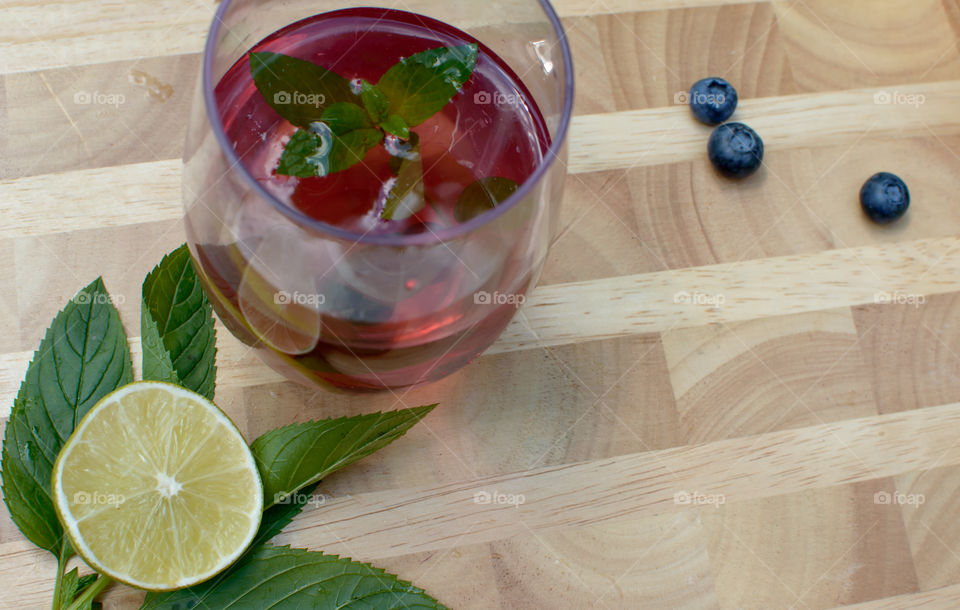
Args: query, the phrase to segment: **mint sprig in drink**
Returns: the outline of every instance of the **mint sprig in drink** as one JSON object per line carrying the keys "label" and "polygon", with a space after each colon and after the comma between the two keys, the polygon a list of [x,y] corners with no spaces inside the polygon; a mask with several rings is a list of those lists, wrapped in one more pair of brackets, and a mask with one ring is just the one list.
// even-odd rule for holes
{"label": "mint sprig in drink", "polygon": [[[218,80],[211,96],[225,138],[255,191],[251,194],[205,177],[209,193],[188,201],[187,230],[207,288],[220,315],[238,337],[263,349],[287,374],[351,389],[401,387],[439,378],[471,361],[500,334],[525,298],[545,255],[549,232],[545,184],[523,196],[522,187],[550,160],[551,134],[532,94],[508,63],[471,35],[432,18],[391,9],[355,8],[320,14],[294,23],[267,36],[239,58]],[[532,43],[529,51],[542,54],[543,49]],[[538,58],[544,72],[553,65]]]}

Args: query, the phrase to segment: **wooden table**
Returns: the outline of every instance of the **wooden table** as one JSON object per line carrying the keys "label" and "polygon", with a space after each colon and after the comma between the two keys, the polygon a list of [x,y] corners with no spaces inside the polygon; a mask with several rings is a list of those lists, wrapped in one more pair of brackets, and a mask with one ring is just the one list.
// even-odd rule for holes
{"label": "wooden table", "polygon": [[[220,332],[218,401],[249,438],[288,422],[440,401],[442,406],[398,443],[325,481],[323,506],[309,508],[279,541],[351,556],[399,573],[456,608],[815,608],[857,604],[862,608],[960,608],[960,209],[956,177],[960,171],[960,3],[956,0],[676,0],[558,0],[574,51],[578,91],[563,215],[566,227],[552,252],[540,286],[503,338],[476,363],[443,382],[400,395],[344,397],[285,383],[225,331]],[[186,119],[213,4],[206,0],[0,0],[0,413],[5,419],[26,365],[50,319],[78,289],[102,273],[131,335],[138,336],[139,282],[162,255],[182,242],[179,172]],[[766,168],[737,184],[717,177],[705,157],[708,130],[674,96],[707,75],[724,75],[740,89],[738,117],[766,139]],[[48,607],[55,561],[23,539],[4,510],[0,520],[0,606],[12,608]],[[856,201],[861,182],[880,169],[902,174],[912,189],[914,206],[903,221],[884,229],[867,223]],[[113,586],[106,608],[136,607],[140,593]],[[122,104],[85,103],[84,93],[94,102],[121,94]],[[484,492],[504,502],[476,503]]]}

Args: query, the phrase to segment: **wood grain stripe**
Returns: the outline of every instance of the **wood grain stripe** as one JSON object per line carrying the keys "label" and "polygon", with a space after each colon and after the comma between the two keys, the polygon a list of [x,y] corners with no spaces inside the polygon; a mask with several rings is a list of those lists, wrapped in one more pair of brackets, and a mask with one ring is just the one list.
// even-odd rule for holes
{"label": "wood grain stripe", "polygon": [[[209,0],[131,0],[124,2],[113,0],[81,0],[41,9],[43,3],[32,0],[17,0],[0,5],[0,74],[20,72],[129,59],[201,52],[216,4]],[[563,17],[750,3],[758,0],[556,0],[552,2],[559,15]],[[423,13],[467,27],[491,24],[504,17],[516,22],[520,21],[517,3],[504,0],[484,3],[482,10],[464,20],[461,15],[468,12],[454,3],[447,5],[429,0],[405,0],[401,7],[405,10]],[[336,3],[338,8],[370,5],[362,0],[348,0]],[[286,3],[291,11],[307,2]],[[324,10],[315,2],[308,2],[314,12]],[[531,12],[529,20],[538,16]],[[109,49],[109,55],[105,57],[104,49]]]}
{"label": "wood grain stripe", "polygon": [[[960,403],[916,410],[704,444],[641,453],[438,486],[386,490],[326,500],[321,509],[304,512],[274,541],[278,544],[291,544],[369,560],[493,541],[545,531],[700,508],[675,499],[682,493],[722,494],[725,504],[795,493],[960,463],[960,446],[952,425],[960,425]],[[0,572],[12,583],[23,570],[30,570],[32,556],[44,554],[23,539],[0,545]],[[477,501],[485,492],[504,501],[513,498],[514,504]]]}
{"label": "wood grain stripe", "polygon": [[[670,329],[786,315],[896,299],[900,295],[930,295],[960,291],[960,257],[950,255],[960,250],[960,238],[950,237],[764,259],[539,287],[497,342],[486,353],[495,354],[663,331]],[[249,348],[239,342],[219,325],[219,385],[238,387],[280,381],[280,377],[259,362]],[[0,354],[0,417],[6,417],[32,354],[28,352]],[[135,362],[139,362],[139,339],[130,340]]]}
{"label": "wood grain stripe", "polygon": [[838,606],[835,610],[842,608],[848,610],[901,610],[907,608],[914,610],[954,610],[960,606],[960,585],[951,585],[927,591],[908,594],[843,606]]}
{"label": "wood grain stripe", "polygon": [[[33,176],[0,181],[0,214],[11,220],[0,227],[0,238],[38,235],[180,218],[180,162],[173,159],[151,162]],[[883,88],[743,101],[741,113],[763,135],[769,154],[781,149],[853,144],[865,135],[862,125],[869,125],[871,137],[925,136],[934,131],[941,136],[960,132],[960,115],[953,110],[960,105],[960,80],[898,88],[899,95],[926,95],[925,103],[917,107],[900,104],[872,104],[874,96],[890,92]],[[569,172],[580,173],[689,161],[703,159],[708,129],[692,120],[685,106],[578,116],[572,120]]]}

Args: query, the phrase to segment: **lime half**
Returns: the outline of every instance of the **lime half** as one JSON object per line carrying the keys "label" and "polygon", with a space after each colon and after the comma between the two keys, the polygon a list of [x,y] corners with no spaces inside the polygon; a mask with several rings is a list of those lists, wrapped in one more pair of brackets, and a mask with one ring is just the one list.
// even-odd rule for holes
{"label": "lime half", "polygon": [[97,571],[135,587],[160,591],[186,587],[207,580],[234,562],[251,543],[259,526],[263,506],[262,483],[250,449],[231,420],[216,405],[197,393],[163,382],[136,382],[120,388],[100,400],[82,420],[60,452],[53,469],[52,484],[56,509],[74,549]]}

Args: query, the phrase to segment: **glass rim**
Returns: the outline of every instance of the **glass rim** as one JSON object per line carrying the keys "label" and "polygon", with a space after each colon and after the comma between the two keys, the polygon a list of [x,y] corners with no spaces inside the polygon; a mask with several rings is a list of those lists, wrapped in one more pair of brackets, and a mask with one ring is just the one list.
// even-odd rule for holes
{"label": "glass rim", "polygon": [[215,14],[204,46],[201,79],[205,109],[220,149],[228,158],[230,171],[238,171],[247,185],[274,208],[300,226],[349,242],[385,246],[407,246],[443,243],[475,231],[505,213],[528,195],[558,160],[568,134],[574,98],[574,77],[572,55],[565,31],[558,15],[548,0],[537,0],[548,19],[559,42],[565,69],[563,106],[556,136],[552,138],[541,162],[513,194],[494,208],[467,221],[445,229],[412,235],[361,233],[341,228],[313,218],[280,200],[267,190],[250,174],[229,142],[214,97],[214,84],[212,80],[214,50],[223,21],[223,17],[235,0],[222,0]]}

